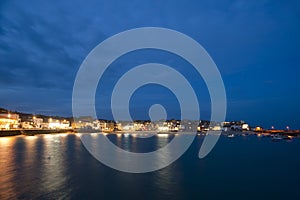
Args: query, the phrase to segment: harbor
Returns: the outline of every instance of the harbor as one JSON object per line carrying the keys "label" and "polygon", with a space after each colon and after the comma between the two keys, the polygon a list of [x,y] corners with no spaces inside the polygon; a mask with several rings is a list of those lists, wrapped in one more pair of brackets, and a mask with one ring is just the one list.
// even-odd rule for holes
{"label": "harbor", "polygon": [[[254,134],[243,136],[242,135],[231,138],[222,135],[215,148],[205,159],[198,159],[199,148],[205,136],[195,136],[193,143],[183,156],[170,166],[155,172],[142,174],[130,174],[114,170],[96,161],[83,146],[77,134],[40,134],[33,136],[0,137],[1,180],[0,191],[2,199],[57,199],[58,196],[67,199],[137,199],[143,195],[158,199],[222,199],[233,187],[236,191],[229,194],[232,199],[244,199],[245,192],[250,195],[251,199],[270,198],[275,199],[279,197],[291,199],[297,195],[298,187],[300,160],[297,153],[300,149],[300,139],[293,139],[292,141],[282,140],[278,142],[272,142],[270,137],[258,137]],[[111,141],[127,151],[140,152],[146,152],[153,151],[166,145],[172,140],[172,136],[166,135],[156,135],[147,139],[147,143],[135,141],[141,141],[145,139],[137,139],[133,132],[129,134],[106,134]],[[157,163],[163,162],[168,155],[161,154],[153,161]],[[260,185],[264,186],[260,193],[253,192]],[[213,187],[217,192],[210,194]],[[92,138],[97,139],[98,134],[94,134]],[[273,189],[280,186],[279,190]],[[117,156],[111,153],[112,157]],[[116,154],[121,153],[117,150]]]}

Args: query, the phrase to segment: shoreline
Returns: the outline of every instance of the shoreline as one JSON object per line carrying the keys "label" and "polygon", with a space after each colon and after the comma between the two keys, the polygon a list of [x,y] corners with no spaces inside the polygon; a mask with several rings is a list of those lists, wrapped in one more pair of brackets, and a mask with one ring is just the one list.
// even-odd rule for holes
{"label": "shoreline", "polygon": [[20,135],[31,136],[41,134],[50,134],[67,133],[75,133],[77,132],[73,129],[18,129],[14,130],[0,130],[0,137],[16,136]]}
{"label": "shoreline", "polygon": [[[43,134],[47,134],[72,133],[86,133],[113,134],[123,134],[121,135],[128,134],[133,134],[144,133],[142,134],[154,133],[158,135],[163,134],[176,135],[182,133],[187,133],[185,132],[180,132],[182,131],[174,132],[168,132],[146,131],[102,131],[96,130],[82,131],[79,129],[16,129],[14,130],[0,130],[0,137],[19,136],[17,135],[31,136]],[[283,135],[281,136],[288,135],[293,136],[295,137],[300,136],[300,130],[287,131],[285,130],[274,130],[252,131],[234,131],[228,130],[230,131],[222,131],[221,134],[226,134],[224,135],[233,134],[239,134],[260,135],[266,136],[273,135]],[[204,131],[200,132],[196,132],[196,134],[201,135],[206,135],[207,131]]]}

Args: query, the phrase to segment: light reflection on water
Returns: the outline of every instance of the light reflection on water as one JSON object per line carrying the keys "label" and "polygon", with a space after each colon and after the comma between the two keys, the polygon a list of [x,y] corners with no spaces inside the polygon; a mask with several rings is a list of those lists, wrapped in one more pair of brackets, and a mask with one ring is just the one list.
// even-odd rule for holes
{"label": "light reflection on water", "polygon": [[[67,138],[65,134],[51,135],[9,137],[5,138],[0,138],[1,150],[0,158],[1,164],[1,170],[0,175],[1,179],[0,190],[0,194],[8,198],[25,198],[25,199],[46,197],[55,193],[61,197],[63,197],[66,189],[65,187],[68,176],[65,165],[68,165],[64,157],[65,152],[67,152],[65,140]],[[60,192],[58,192],[64,188],[64,192]]]}
{"label": "light reflection on water", "polygon": [[[65,167],[67,164],[65,161],[64,157],[62,152],[66,152],[67,149],[66,149],[65,145],[60,145],[65,143],[65,138],[59,135],[53,135],[52,138],[43,138],[44,145],[43,164],[41,176],[41,182],[43,190],[46,194],[50,193],[54,191],[58,191],[66,185],[66,182],[68,178],[68,174]],[[60,196],[64,195],[62,193]]]}
{"label": "light reflection on water", "polygon": [[[14,198],[15,190],[14,185],[15,187],[14,180],[15,171],[14,162],[14,150],[13,145],[16,141],[17,137],[3,137],[5,138],[0,138],[0,145],[1,149],[0,156],[0,183],[0,194],[5,191],[6,194],[5,194],[7,198]],[[1,198],[3,196],[1,195],[0,195]]]}
{"label": "light reflection on water", "polygon": [[[77,134],[59,134],[51,135],[4,137],[0,138],[0,199],[85,199],[90,198],[121,199],[200,199],[225,198],[240,199],[293,198],[298,197],[296,192],[300,177],[299,173],[300,163],[299,155],[300,149],[299,138],[288,142],[284,141],[277,143],[272,143],[269,138],[257,138],[252,136],[229,139],[223,136],[209,156],[202,160],[198,159],[198,153],[203,137],[197,135],[193,144],[181,158],[171,165],[155,172],[140,174],[129,174],[111,169],[100,163],[89,154],[82,144]],[[148,152],[163,147],[171,141],[173,136],[155,136],[147,138],[140,138],[135,135],[107,135],[112,142],[127,151],[140,152]],[[156,162],[163,162],[169,154],[165,154],[157,157]],[[264,185],[264,190],[255,190],[258,185]],[[279,185],[282,190],[274,190]],[[92,138],[97,138],[97,134],[93,134]],[[229,192],[233,187],[235,192]]]}

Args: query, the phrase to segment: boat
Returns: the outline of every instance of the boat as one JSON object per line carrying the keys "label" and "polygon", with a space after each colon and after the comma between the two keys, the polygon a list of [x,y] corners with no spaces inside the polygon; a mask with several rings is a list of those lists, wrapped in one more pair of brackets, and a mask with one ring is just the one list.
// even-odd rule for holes
{"label": "boat", "polygon": [[275,141],[279,141],[283,139],[281,135],[275,135],[272,137],[272,141],[277,142]]}
{"label": "boat", "polygon": [[292,136],[288,135],[284,135],[283,134],[282,139],[287,140],[291,140],[292,138]]}
{"label": "boat", "polygon": [[234,138],[236,136],[233,134],[228,134],[227,137],[230,138]]}

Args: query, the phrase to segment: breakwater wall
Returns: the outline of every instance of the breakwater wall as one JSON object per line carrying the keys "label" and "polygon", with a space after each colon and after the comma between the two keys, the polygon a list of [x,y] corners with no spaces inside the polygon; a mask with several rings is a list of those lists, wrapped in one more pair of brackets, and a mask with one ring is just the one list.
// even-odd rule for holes
{"label": "breakwater wall", "polygon": [[33,136],[31,135],[44,134],[50,134],[61,133],[65,133],[69,132],[73,133],[75,131],[72,129],[17,129],[15,130],[0,130],[0,137],[11,136],[24,135]]}

